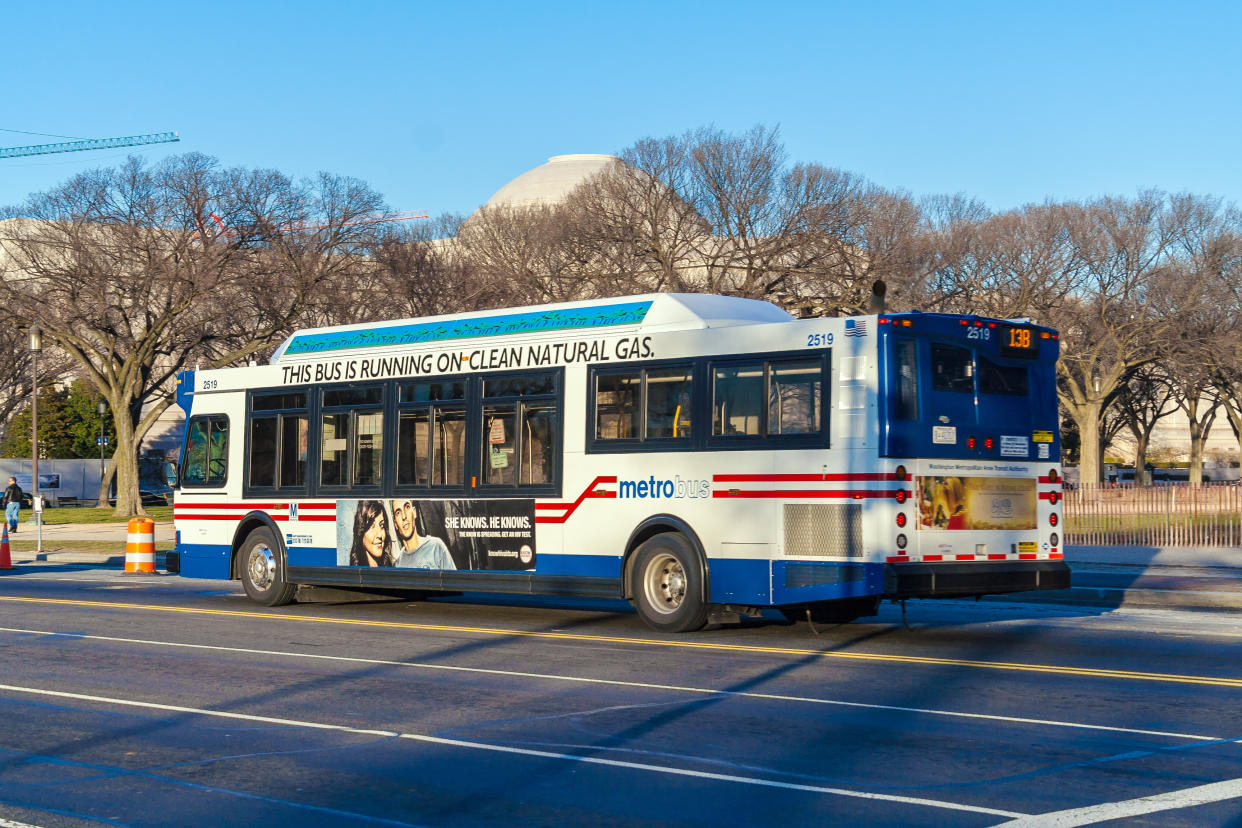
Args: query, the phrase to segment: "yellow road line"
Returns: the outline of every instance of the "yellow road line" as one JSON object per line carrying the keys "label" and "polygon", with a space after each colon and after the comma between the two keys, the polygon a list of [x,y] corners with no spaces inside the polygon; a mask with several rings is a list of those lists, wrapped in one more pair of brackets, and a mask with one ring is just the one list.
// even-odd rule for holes
{"label": "yellow road line", "polygon": [[141,604],[134,603],[0,596],[0,602],[71,606],[105,610],[118,609],[257,619],[305,623],[464,633],[479,635],[519,637],[633,645],[767,655],[805,656],[863,661],[962,667],[1071,676],[1242,688],[1242,678],[1217,677],[1039,664],[1030,664],[908,655],[832,651],[695,641],[647,639],[573,633],[354,619]]}

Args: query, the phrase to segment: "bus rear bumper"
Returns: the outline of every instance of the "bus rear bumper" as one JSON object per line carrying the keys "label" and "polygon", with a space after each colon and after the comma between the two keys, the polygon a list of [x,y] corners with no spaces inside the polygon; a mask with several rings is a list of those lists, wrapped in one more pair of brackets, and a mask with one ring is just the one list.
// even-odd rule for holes
{"label": "bus rear bumper", "polygon": [[885,598],[948,598],[1038,590],[1056,590],[1069,588],[1071,584],[1070,567],[1063,561],[1042,560],[1038,561],[1015,561],[960,563],[923,563],[915,562],[887,564],[885,571]]}

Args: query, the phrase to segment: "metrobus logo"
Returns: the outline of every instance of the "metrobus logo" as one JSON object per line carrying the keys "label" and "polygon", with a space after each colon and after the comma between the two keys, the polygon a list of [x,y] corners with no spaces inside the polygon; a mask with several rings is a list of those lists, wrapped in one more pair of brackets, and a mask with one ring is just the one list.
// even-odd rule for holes
{"label": "metrobus logo", "polygon": [[645,480],[618,480],[618,498],[647,499],[711,498],[710,484],[709,480],[683,479],[676,475],[671,479],[658,480],[652,476]]}

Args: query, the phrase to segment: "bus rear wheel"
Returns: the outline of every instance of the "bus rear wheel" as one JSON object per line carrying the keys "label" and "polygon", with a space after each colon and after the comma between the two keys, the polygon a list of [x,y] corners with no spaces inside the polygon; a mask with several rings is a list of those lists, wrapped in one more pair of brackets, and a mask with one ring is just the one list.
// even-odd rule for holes
{"label": "bus rear wheel", "polygon": [[653,629],[668,632],[687,632],[701,629],[707,621],[709,608],[704,596],[704,572],[688,540],[680,533],[662,533],[647,540],[638,548],[630,574],[630,593],[639,615]]}
{"label": "bus rear wheel", "polygon": [[246,538],[240,550],[241,578],[245,591],[250,599],[264,606],[276,606],[291,603],[296,592],[296,585],[285,583],[281,570],[279,544],[269,528],[259,528],[252,531]]}

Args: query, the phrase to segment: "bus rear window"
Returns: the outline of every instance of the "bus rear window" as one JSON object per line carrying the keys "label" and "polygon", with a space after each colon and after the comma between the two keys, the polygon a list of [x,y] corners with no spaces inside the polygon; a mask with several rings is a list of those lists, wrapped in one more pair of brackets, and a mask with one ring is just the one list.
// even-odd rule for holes
{"label": "bus rear window", "polygon": [[981,394],[989,394],[1019,396],[1028,396],[1028,374],[1026,366],[1009,366],[996,364],[981,355],[978,358],[979,384],[979,390]]}
{"label": "bus rear window", "polygon": [[938,343],[933,343],[931,347],[932,373],[933,390],[937,391],[974,394],[973,370],[973,355],[970,349]]}
{"label": "bus rear window", "polygon": [[896,404],[896,416],[903,420],[918,420],[918,367],[916,343],[912,340],[901,340],[896,343],[896,361],[898,376],[898,384]]}

